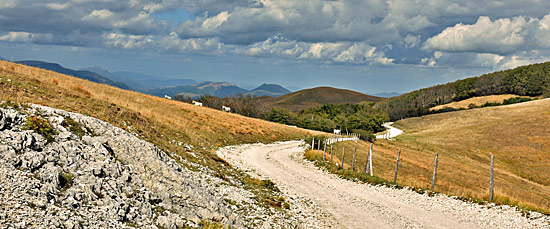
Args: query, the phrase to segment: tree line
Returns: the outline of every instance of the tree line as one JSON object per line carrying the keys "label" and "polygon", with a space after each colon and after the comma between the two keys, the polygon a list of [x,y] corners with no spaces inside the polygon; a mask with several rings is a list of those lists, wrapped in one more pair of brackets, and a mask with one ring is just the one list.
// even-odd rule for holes
{"label": "tree line", "polygon": [[481,76],[468,78],[445,84],[433,86],[408,93],[377,103],[376,107],[386,111],[391,120],[399,120],[405,118],[430,114],[429,108],[455,101],[459,101],[474,97],[481,96],[504,94],[514,94],[522,96],[539,96],[550,97],[550,62],[537,64],[519,67],[514,69],[485,74]]}
{"label": "tree line", "polygon": [[[383,111],[374,107],[374,103],[363,102],[359,104],[328,104],[313,108],[305,109],[299,112],[295,112],[282,108],[273,108],[269,110],[252,95],[247,95],[239,94],[234,97],[219,98],[211,95],[203,95],[195,100],[202,103],[204,106],[219,110],[223,106],[229,106],[232,112],[240,114],[248,117],[259,118],[270,121],[303,128],[327,132],[331,132],[335,129],[339,129],[344,133],[355,133],[360,134],[362,139],[372,141],[374,140],[374,133],[384,130],[383,123],[389,119],[388,115]],[[174,99],[180,101],[191,103],[192,99],[186,96],[176,95]]]}

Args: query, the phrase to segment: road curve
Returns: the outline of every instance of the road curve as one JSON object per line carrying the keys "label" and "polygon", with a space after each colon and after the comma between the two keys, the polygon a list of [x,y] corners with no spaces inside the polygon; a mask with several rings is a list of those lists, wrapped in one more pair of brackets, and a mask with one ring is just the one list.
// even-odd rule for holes
{"label": "road curve", "polygon": [[219,150],[218,155],[234,165],[257,176],[270,179],[278,185],[280,189],[288,195],[294,195],[309,199],[320,208],[324,215],[329,215],[327,221],[335,223],[330,227],[341,228],[472,228],[476,227],[491,228],[532,228],[549,226],[545,220],[534,221],[521,216],[515,209],[503,207],[488,207],[464,202],[442,195],[431,197],[423,195],[404,189],[400,190],[357,183],[345,180],[321,170],[317,169],[311,164],[303,160],[304,145],[299,141],[291,141],[271,144],[255,144],[227,147]]}

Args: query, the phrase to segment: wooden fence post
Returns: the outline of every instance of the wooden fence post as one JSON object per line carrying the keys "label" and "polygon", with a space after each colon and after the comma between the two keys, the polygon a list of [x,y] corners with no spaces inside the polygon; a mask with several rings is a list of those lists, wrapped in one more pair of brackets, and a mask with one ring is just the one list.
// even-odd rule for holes
{"label": "wooden fence post", "polygon": [[490,173],[490,186],[489,201],[492,201],[493,199],[493,187],[494,185],[493,180],[493,176],[494,160],[494,155],[491,155]]}
{"label": "wooden fence post", "polygon": [[357,146],[356,148],[355,146],[353,154],[352,169],[354,172],[355,163],[355,159]]}
{"label": "wooden fence post", "polygon": [[431,186],[431,190],[434,190],[436,175],[438,163],[438,153],[436,153],[435,157],[435,161],[433,173]]}
{"label": "wooden fence post", "polygon": [[398,172],[399,159],[400,157],[401,149],[399,149],[398,152],[396,162],[395,170],[394,174],[394,178],[393,182],[396,183],[397,176]]}
{"label": "wooden fence post", "polygon": [[373,149],[373,143],[370,144],[368,159],[369,161],[369,172],[370,176],[373,176],[373,163],[372,159]]}
{"label": "wooden fence post", "polygon": [[314,145],[315,143],[314,138],[312,138],[311,150],[314,150]]}
{"label": "wooden fence post", "polygon": [[318,140],[317,149],[319,152],[320,148],[320,139],[321,141],[320,137]]}
{"label": "wooden fence post", "polygon": [[323,155],[323,161],[327,160],[326,159],[326,155],[325,157],[326,151],[326,143],[327,145],[326,141],[324,144]]}
{"label": "wooden fence post", "polygon": [[333,160],[333,146],[331,143],[330,147],[331,145],[330,152],[331,156],[330,157],[330,161],[332,164]]}
{"label": "wooden fence post", "polygon": [[345,147],[343,147],[342,155],[341,166],[343,169],[344,167],[344,161],[345,151]]}

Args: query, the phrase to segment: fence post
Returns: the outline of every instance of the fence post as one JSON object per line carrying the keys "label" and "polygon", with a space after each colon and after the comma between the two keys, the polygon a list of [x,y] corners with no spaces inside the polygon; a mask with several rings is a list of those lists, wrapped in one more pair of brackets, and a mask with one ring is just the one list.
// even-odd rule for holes
{"label": "fence post", "polygon": [[330,161],[332,164],[333,160],[333,146],[331,143],[330,147],[331,145],[330,152],[331,156],[330,157]]}
{"label": "fence post", "polygon": [[327,160],[326,159],[326,155],[325,157],[326,151],[326,143],[327,145],[326,141],[324,144],[323,155],[323,161]]}
{"label": "fence post", "polygon": [[312,139],[311,150],[314,150],[314,143],[315,145],[314,136]]}
{"label": "fence post", "polygon": [[357,146],[356,148],[355,146],[353,154],[352,169],[354,172],[355,163],[355,159]]}
{"label": "fence post", "polygon": [[320,148],[320,138],[318,140],[317,149],[319,152]]}
{"label": "fence post", "polygon": [[493,180],[493,176],[494,160],[494,155],[491,155],[490,173],[490,186],[489,201],[492,201],[493,199],[493,189],[494,185]]}
{"label": "fence post", "polygon": [[431,188],[432,192],[434,190],[436,175],[438,163],[438,153],[436,153],[435,157],[435,161],[433,174],[432,179]]}
{"label": "fence post", "polygon": [[394,174],[394,178],[393,182],[396,183],[397,176],[398,172],[399,159],[400,157],[401,149],[399,149],[398,152],[396,162],[395,170]]}
{"label": "fence post", "polygon": [[344,161],[345,151],[345,147],[343,147],[342,155],[341,166],[343,169],[344,167]]}
{"label": "fence post", "polygon": [[368,159],[369,161],[369,172],[370,176],[373,176],[373,164],[372,160],[373,148],[373,143],[371,143],[370,146]]}

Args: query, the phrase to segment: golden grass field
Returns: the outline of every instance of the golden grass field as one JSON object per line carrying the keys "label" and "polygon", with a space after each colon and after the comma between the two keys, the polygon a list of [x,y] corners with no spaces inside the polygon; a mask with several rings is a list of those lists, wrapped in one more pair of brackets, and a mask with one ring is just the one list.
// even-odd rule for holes
{"label": "golden grass field", "polygon": [[[430,188],[435,152],[439,153],[438,172],[435,191],[453,195],[482,199],[488,199],[489,191],[489,175],[490,155],[495,154],[495,203],[514,204],[527,209],[537,210],[549,214],[550,208],[550,98],[505,106],[483,108],[438,114],[406,119],[396,122],[395,126],[404,130],[404,134],[397,137],[395,141],[377,140],[374,147],[373,159],[374,175],[392,181],[394,173],[395,161],[398,149],[402,149],[397,183],[413,187]],[[349,141],[335,144],[335,157],[341,158],[342,146],[346,147],[345,163],[351,165],[353,148],[357,147],[356,168],[364,170],[368,151],[368,143]]]}
{"label": "golden grass field", "polygon": [[106,121],[114,125],[140,134],[145,139],[164,149],[181,154],[185,158],[192,159],[180,145],[174,143],[181,142],[195,146],[195,151],[205,154],[205,160],[219,160],[213,152],[215,148],[222,146],[245,143],[262,142],[271,142],[292,139],[303,138],[315,132],[242,116],[208,108],[142,94],[84,80],[74,77],[60,74],[50,71],[4,61],[0,61],[0,100],[10,100],[23,103],[34,103],[84,114]]}
{"label": "golden grass field", "polygon": [[430,111],[439,110],[447,107],[451,108],[458,109],[462,108],[467,109],[470,104],[473,104],[477,106],[480,106],[488,102],[491,103],[503,103],[504,99],[509,99],[515,97],[521,97],[532,98],[528,96],[520,96],[512,94],[503,94],[501,95],[495,95],[483,96],[475,97],[460,101],[450,103],[436,106],[429,109]]}

